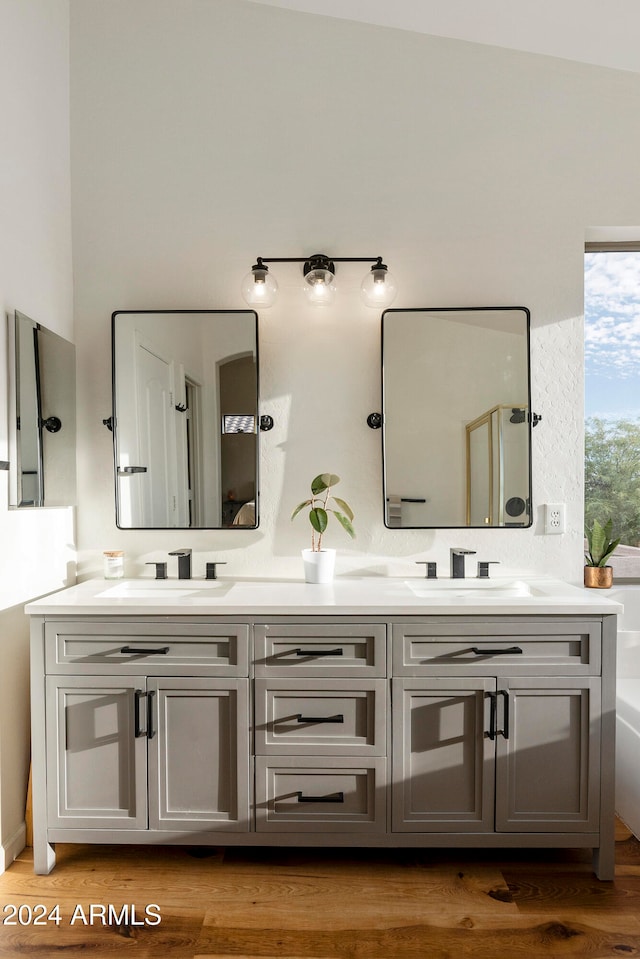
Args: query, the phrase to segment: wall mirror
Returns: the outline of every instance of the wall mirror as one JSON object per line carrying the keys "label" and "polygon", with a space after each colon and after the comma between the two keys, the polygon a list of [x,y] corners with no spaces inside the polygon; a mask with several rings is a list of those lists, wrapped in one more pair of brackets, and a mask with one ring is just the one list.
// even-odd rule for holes
{"label": "wall mirror", "polygon": [[113,408],[112,422],[116,480],[116,521],[119,528],[255,528],[258,524],[257,504],[258,482],[258,369],[257,314],[253,311],[194,310],[190,311],[119,311],[112,314]]}
{"label": "wall mirror", "polygon": [[16,508],[51,507],[65,507],[76,503],[76,439],[75,348],[73,344],[20,312],[8,315],[9,370],[10,374],[9,405],[9,505]]}
{"label": "wall mirror", "polygon": [[498,307],[494,308],[390,309],[382,314],[383,399],[383,448],[385,525],[392,528],[529,527],[531,519],[530,313],[523,307]]}

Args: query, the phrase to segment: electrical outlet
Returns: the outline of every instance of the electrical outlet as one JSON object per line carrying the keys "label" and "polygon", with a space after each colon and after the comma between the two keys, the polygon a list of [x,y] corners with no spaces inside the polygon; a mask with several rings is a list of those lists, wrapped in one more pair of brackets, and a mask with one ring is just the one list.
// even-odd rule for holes
{"label": "electrical outlet", "polygon": [[546,504],[545,511],[545,534],[561,534],[566,531],[565,504]]}

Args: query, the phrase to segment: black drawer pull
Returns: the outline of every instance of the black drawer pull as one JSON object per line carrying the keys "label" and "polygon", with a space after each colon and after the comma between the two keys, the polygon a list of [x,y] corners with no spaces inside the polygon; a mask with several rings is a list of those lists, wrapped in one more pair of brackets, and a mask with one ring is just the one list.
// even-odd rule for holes
{"label": "black drawer pull", "polygon": [[492,655],[515,654],[523,654],[523,649],[517,646],[513,646],[506,648],[486,648],[482,649],[478,647],[472,647],[471,650],[475,655]]}
{"label": "black drawer pull", "polygon": [[341,724],[344,723],[344,718],[343,714],[337,714],[333,716],[325,717],[306,717],[298,713],[296,722],[301,723],[308,723],[312,724],[325,723],[337,723]]}
{"label": "black drawer pull", "polygon": [[305,796],[300,790],[297,794],[297,801],[301,803],[344,803],[344,792],[338,792],[322,796]]}
{"label": "black drawer pull", "polygon": [[167,654],[170,650],[169,646],[157,648],[141,648],[129,646],[123,646],[120,651],[123,654],[142,654],[146,655]]}
{"label": "black drawer pull", "polygon": [[313,656],[317,657],[322,656],[343,656],[343,648],[338,648],[330,650],[306,650],[299,648],[295,650],[295,655],[300,656]]}

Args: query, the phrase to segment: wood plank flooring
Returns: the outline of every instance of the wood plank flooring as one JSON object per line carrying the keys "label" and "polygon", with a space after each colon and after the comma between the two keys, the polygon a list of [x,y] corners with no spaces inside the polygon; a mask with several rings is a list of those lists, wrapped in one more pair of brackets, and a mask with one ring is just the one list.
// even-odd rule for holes
{"label": "wood plank flooring", "polygon": [[[640,957],[640,843],[618,823],[615,883],[599,882],[593,875],[589,851],[560,851],[257,849],[190,850],[186,847],[147,847],[58,845],[58,865],[49,877],[34,876],[29,848],[0,878],[0,957],[134,957],[142,959],[410,959],[540,959]],[[22,908],[11,925],[10,904]]]}

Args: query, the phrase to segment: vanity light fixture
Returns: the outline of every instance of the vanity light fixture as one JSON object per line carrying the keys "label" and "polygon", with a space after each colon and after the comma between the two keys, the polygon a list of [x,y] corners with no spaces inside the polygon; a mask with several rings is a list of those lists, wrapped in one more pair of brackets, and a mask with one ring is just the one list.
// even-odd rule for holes
{"label": "vanity light fixture", "polygon": [[336,257],[332,259],[326,255],[318,253],[308,257],[285,258],[277,257],[258,257],[250,272],[243,278],[241,290],[244,300],[250,307],[266,309],[274,304],[279,286],[269,271],[268,263],[303,263],[304,291],[310,303],[317,306],[327,306],[333,303],[337,287],[335,281],[336,263],[364,262],[373,264],[361,283],[361,295],[365,304],[372,308],[384,309],[390,305],[397,293],[397,286],[395,280],[380,256],[376,257]]}

